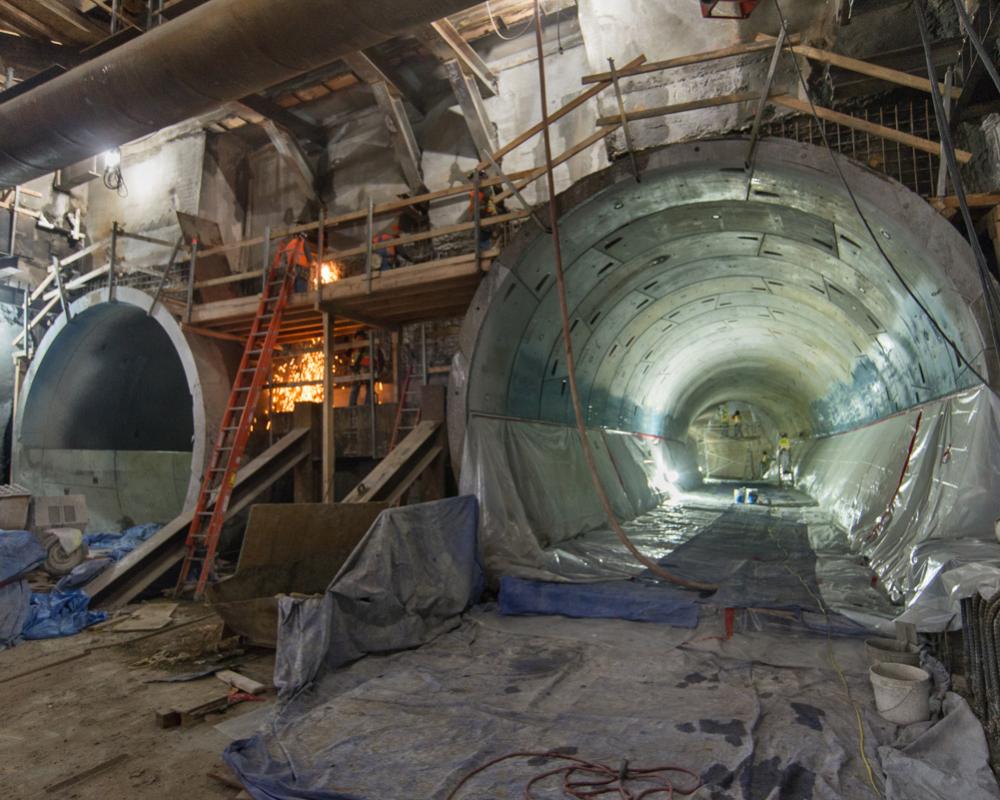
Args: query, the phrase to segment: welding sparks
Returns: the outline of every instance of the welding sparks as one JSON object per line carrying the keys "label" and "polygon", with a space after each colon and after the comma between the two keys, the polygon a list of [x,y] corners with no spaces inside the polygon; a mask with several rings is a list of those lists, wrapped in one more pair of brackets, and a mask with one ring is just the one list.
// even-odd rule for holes
{"label": "welding sparks", "polygon": [[343,268],[333,260],[325,261],[320,264],[320,278],[323,285],[339,281],[343,275]]}
{"label": "welding sparks", "polygon": [[[318,351],[304,353],[294,358],[275,363],[272,370],[272,384],[291,384],[274,386],[270,391],[271,409],[277,413],[292,412],[297,402],[323,402],[323,353]],[[315,340],[309,345],[318,345],[320,340]]]}

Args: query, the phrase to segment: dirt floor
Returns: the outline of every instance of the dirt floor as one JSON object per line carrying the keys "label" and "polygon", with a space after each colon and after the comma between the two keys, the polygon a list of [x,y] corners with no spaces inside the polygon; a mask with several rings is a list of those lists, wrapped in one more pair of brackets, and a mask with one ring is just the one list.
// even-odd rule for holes
{"label": "dirt floor", "polygon": [[[109,623],[68,638],[23,643],[0,654],[0,799],[17,800],[58,797],[85,800],[109,800],[113,798],[236,798],[240,790],[208,775],[213,771],[233,779],[220,754],[230,739],[215,729],[216,723],[261,707],[261,702],[242,701],[186,727],[160,728],[157,719],[158,710],[186,710],[226,696],[228,686],[212,675],[179,682],[150,682],[157,679],[184,677],[221,664],[268,685],[273,671],[273,652],[237,649],[235,641],[220,641],[222,624],[202,606],[184,602],[175,609],[168,626],[156,631],[115,631],[120,622]],[[128,620],[134,620],[139,606],[133,606]],[[268,691],[264,702],[273,703],[273,692]]]}

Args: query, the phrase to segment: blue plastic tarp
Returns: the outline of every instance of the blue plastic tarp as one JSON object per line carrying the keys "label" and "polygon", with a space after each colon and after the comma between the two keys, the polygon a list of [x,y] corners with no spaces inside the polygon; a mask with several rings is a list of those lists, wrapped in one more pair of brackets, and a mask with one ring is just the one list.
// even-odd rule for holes
{"label": "blue plastic tarp", "polygon": [[500,580],[499,611],[506,615],[558,615],[577,618],[616,618],[643,622],[662,623],[684,628],[696,628],[699,620],[699,609],[690,592],[681,592],[662,585],[641,584],[628,581],[616,581],[586,584],[576,584],[536,581],[507,576]]}
{"label": "blue plastic tarp", "polygon": [[45,561],[46,551],[31,533],[24,531],[0,531],[0,648],[12,645],[20,636],[23,627],[28,617],[31,590],[21,576],[40,566]]}
{"label": "blue plastic tarp", "polygon": [[147,523],[142,525],[133,526],[120,533],[101,532],[84,535],[84,540],[91,552],[102,556],[106,556],[118,561],[156,533],[163,525],[156,523]]}
{"label": "blue plastic tarp", "polygon": [[46,558],[46,551],[34,536],[26,531],[0,531],[0,584],[10,581],[40,566]]}
{"label": "blue plastic tarp", "polygon": [[20,635],[25,639],[46,639],[73,635],[90,626],[106,620],[108,616],[106,612],[88,610],[89,597],[80,590],[71,590],[67,592],[54,591],[49,594],[32,593],[27,618]]}
{"label": "blue plastic tarp", "polygon": [[58,593],[81,587],[88,583],[110,566],[115,560],[110,557],[101,557],[87,560],[78,565],[69,573],[65,575],[60,579],[55,588]]}

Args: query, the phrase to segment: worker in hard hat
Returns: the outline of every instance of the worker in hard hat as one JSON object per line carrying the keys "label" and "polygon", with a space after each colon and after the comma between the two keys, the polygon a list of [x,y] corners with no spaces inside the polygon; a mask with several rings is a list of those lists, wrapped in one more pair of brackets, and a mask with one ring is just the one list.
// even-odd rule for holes
{"label": "worker in hard hat", "polygon": [[373,237],[373,248],[376,254],[381,257],[380,269],[385,270],[394,269],[399,266],[398,254],[396,245],[385,244],[400,237],[400,226],[397,224],[393,224],[388,231],[377,234]]}
{"label": "worker in hard hat", "polygon": [[736,438],[742,438],[742,420],[740,411],[736,409],[733,414],[731,420],[733,431],[733,436]]}
{"label": "worker in hard hat", "polygon": [[778,447],[779,483],[783,482],[785,475],[791,476],[792,472],[791,468],[790,451],[791,443],[787,433],[781,433],[779,440]]}
{"label": "worker in hard hat", "polygon": [[722,436],[729,437],[729,428],[730,420],[727,408],[724,406],[719,406],[719,419]]}
{"label": "worker in hard hat", "polygon": [[[480,186],[478,190],[478,211],[480,222],[487,217],[496,216],[498,212],[495,193],[492,186]],[[481,249],[487,249],[492,245],[493,227],[479,227],[479,243]],[[469,209],[469,216],[475,219],[477,201],[477,190],[473,189],[469,193],[470,200]],[[479,181],[488,179],[485,171],[479,171]],[[474,179],[474,174],[470,179]]]}

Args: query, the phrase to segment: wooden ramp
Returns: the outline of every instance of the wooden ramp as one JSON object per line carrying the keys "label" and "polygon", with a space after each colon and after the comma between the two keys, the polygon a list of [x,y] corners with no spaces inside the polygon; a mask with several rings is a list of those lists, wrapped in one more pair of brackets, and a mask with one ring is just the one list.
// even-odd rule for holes
{"label": "wooden ramp", "polygon": [[361,483],[344,498],[343,503],[383,502],[393,504],[400,500],[408,490],[434,462],[444,455],[443,425],[441,421],[427,420],[419,423],[372,471]]}
{"label": "wooden ramp", "polygon": [[[185,538],[192,519],[193,509],[188,509],[160,529],[157,533],[85,586],[83,591],[90,596],[92,606],[107,609],[114,609],[127,604],[183,559],[185,554]],[[238,471],[226,519],[230,519],[246,508],[274,483],[311,455],[311,441],[309,428],[296,428]]]}

